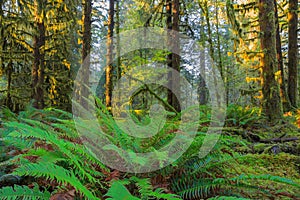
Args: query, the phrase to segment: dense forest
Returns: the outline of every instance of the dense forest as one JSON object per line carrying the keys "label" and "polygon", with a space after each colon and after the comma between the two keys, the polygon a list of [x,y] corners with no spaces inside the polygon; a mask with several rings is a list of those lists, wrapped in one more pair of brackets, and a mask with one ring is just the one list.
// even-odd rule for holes
{"label": "dense forest", "polygon": [[140,200],[161,199],[171,200],[226,199],[300,199],[300,65],[299,60],[300,34],[300,10],[298,0],[80,0],[0,0],[0,200],[39,199],[63,200],[82,199]]}

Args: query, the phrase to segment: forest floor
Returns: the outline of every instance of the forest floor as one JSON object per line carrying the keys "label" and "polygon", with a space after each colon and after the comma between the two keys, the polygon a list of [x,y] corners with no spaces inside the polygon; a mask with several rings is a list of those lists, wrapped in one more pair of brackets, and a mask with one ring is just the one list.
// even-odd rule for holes
{"label": "forest floor", "polygon": [[[228,147],[234,152],[240,155],[243,159],[236,158],[235,161],[239,165],[235,168],[225,168],[224,174],[239,174],[264,175],[266,174],[281,177],[290,180],[299,185],[300,185],[300,129],[289,123],[284,123],[280,125],[273,126],[269,126],[264,123],[258,122],[252,122],[250,126],[228,126],[223,128],[223,135],[224,141],[228,140]],[[287,184],[281,184],[277,182],[270,182],[270,180],[266,180],[262,177],[261,179],[254,179],[249,182],[254,185],[258,185],[261,191],[265,190],[271,193],[271,195],[278,197],[281,199],[300,199],[300,195],[299,188],[291,186]],[[0,186],[18,184],[18,180],[11,177],[13,179],[6,179],[6,175],[11,173],[13,169],[11,165],[6,165],[8,160],[14,156],[20,154],[20,151],[11,146],[5,146],[0,134]],[[261,199],[266,198],[259,193],[245,191],[245,196],[249,197],[252,199]],[[5,132],[4,127],[0,125],[0,133],[4,132]],[[241,193],[243,193],[239,188],[235,188]]]}
{"label": "forest floor", "polygon": [[[239,170],[246,174],[270,174],[270,175],[283,177],[294,181],[300,185],[300,129],[288,123],[282,125],[272,126],[268,126],[259,122],[258,122],[244,129],[242,128],[224,127],[223,134],[238,138],[245,142],[246,146],[231,146],[234,150],[247,158],[238,163],[240,164]],[[276,183],[267,183],[260,188],[263,189],[276,191],[276,195],[282,195],[281,198],[294,199],[300,199],[298,195],[300,195],[299,189],[288,186],[290,185],[283,186]],[[253,194],[252,198],[256,199],[260,197]],[[259,183],[256,185],[264,185]]]}

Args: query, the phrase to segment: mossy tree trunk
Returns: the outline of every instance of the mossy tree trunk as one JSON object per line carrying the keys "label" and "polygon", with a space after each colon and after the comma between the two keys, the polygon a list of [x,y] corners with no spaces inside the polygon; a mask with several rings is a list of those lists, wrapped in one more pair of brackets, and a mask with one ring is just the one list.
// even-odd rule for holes
{"label": "mossy tree trunk", "polygon": [[274,0],[259,0],[259,21],[261,33],[261,49],[263,52],[260,63],[262,68],[262,91],[263,95],[262,104],[263,112],[270,122],[275,123],[279,121],[282,117],[282,108],[280,96],[278,83],[275,78],[275,72],[277,71],[276,48],[276,41],[275,20],[274,13],[275,9]]}
{"label": "mossy tree trunk", "polygon": [[33,105],[34,107],[39,109],[43,109],[45,105],[44,100],[44,90],[43,86],[44,84],[44,80],[45,60],[44,62],[45,54],[45,31],[46,33],[44,21],[45,15],[43,11],[44,5],[44,1],[40,0],[36,0],[34,1],[35,9],[35,26],[37,30],[37,32],[35,36],[34,34],[33,47],[33,54],[34,60],[32,70],[32,99],[34,100]]}
{"label": "mossy tree trunk", "polygon": [[286,88],[285,79],[284,69],[282,52],[280,32],[278,16],[277,4],[276,0],[274,0],[275,14],[276,35],[276,45],[277,55],[278,69],[279,69],[281,74],[280,81],[280,92],[282,100],[283,106],[283,110],[287,111],[290,110],[291,106],[287,92]]}
{"label": "mossy tree trunk", "polygon": [[107,42],[107,46],[106,65],[106,92],[105,90],[106,106],[107,108],[111,108],[111,102],[113,82],[112,78],[113,66],[112,62],[113,60],[113,40],[114,22],[114,0],[110,0],[109,3],[109,10],[108,23]]}
{"label": "mossy tree trunk", "polygon": [[288,94],[291,104],[293,107],[297,107],[297,77],[298,53],[298,49],[297,44],[298,46],[297,37],[297,32],[298,18],[297,14],[298,4],[298,0],[289,0],[289,4],[288,23],[288,72],[289,70],[288,77]]}
{"label": "mossy tree trunk", "polygon": [[[173,89],[172,98],[172,107],[174,107],[177,112],[181,112],[180,101],[180,92],[181,94],[180,87],[180,75],[179,77],[180,69],[180,57],[181,56],[176,53],[172,53],[172,66],[173,70],[179,72],[177,73],[172,73],[172,91]],[[180,9],[179,0],[173,0],[172,5],[172,13],[173,17],[172,26],[172,30],[174,31],[172,37],[173,42],[172,49],[173,47],[173,52],[180,52],[180,45],[178,31],[179,33],[179,23],[180,19],[179,10]]]}
{"label": "mossy tree trunk", "polygon": [[82,83],[80,90],[80,102],[83,107],[83,108],[88,109],[88,103],[87,101],[89,92],[87,86],[89,85],[90,67],[90,56],[89,56],[91,48],[91,28],[92,8],[92,1],[90,0],[84,0],[83,3],[83,14],[82,18],[83,22],[83,31],[82,52],[82,59],[83,67],[81,72],[82,78]]}

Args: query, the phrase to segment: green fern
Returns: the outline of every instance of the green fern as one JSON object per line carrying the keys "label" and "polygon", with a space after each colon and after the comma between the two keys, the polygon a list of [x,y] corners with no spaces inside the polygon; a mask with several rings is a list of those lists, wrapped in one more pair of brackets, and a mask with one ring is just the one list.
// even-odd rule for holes
{"label": "green fern", "polygon": [[13,187],[5,187],[0,189],[0,200],[37,200],[41,199],[42,200],[46,199],[50,199],[51,194],[47,191],[41,191],[37,185],[32,189],[26,186],[20,186],[16,185]]}
{"label": "green fern", "polygon": [[[155,191],[149,181],[149,179],[142,178],[144,179],[142,179],[135,176],[133,176],[128,179],[113,181],[113,182],[106,196],[111,197],[110,200],[118,200],[127,199],[136,200],[140,199],[143,200],[154,199],[175,200],[180,200],[180,199],[177,195],[173,194],[168,194],[164,193],[163,189],[159,188],[158,187]],[[128,190],[125,186],[131,184],[129,183],[133,183],[137,186],[139,195],[138,196],[133,196]]]}
{"label": "green fern", "polygon": [[[95,169],[95,167],[99,167],[107,171],[109,171],[98,159],[81,144],[80,144],[80,139],[76,133],[76,129],[73,122],[67,119],[63,120],[56,118],[52,112],[52,117],[44,118],[40,121],[18,117],[18,120],[4,123],[5,127],[8,130],[7,135],[3,140],[9,145],[13,145],[22,150],[27,149],[24,153],[13,158],[6,162],[2,163],[2,165],[8,165],[12,163],[19,166],[14,171],[15,174],[30,176],[37,178],[42,177],[49,178],[49,180],[55,180],[63,185],[67,184],[71,185],[89,199],[96,199],[96,197],[85,187],[83,183],[97,187],[106,187],[101,184],[100,178],[105,176],[101,172]],[[36,163],[32,163],[25,157],[31,157],[33,156],[37,158]],[[28,116],[39,116],[41,115],[32,113]],[[48,146],[54,150],[43,149]],[[21,141],[21,144],[16,144],[16,141]],[[97,195],[102,196],[98,190]],[[71,142],[74,140],[79,142],[79,143]],[[64,116],[69,117],[63,113]]]}
{"label": "green fern", "polygon": [[116,181],[114,182],[113,182],[110,188],[105,196],[109,197],[108,200],[138,200],[140,199],[132,195],[131,194],[124,185],[117,181]]}
{"label": "green fern", "polygon": [[97,199],[76,177],[72,171],[69,171],[57,165],[55,165],[51,163],[44,163],[41,162],[37,163],[30,163],[26,165],[23,165],[17,168],[13,173],[14,174],[21,176],[25,176],[42,177],[46,178],[48,180],[55,180],[59,183],[67,184],[65,183],[67,183],[73,186],[76,190],[81,192],[87,197],[90,199]]}

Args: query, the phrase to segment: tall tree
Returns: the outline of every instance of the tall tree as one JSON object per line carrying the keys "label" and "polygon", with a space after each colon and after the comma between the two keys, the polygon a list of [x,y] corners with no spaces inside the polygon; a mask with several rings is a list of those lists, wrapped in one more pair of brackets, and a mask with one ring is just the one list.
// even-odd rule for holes
{"label": "tall tree", "polygon": [[33,47],[33,56],[34,58],[32,70],[32,99],[34,100],[33,105],[36,108],[40,109],[44,108],[45,104],[44,99],[44,90],[43,88],[44,80],[45,60],[44,62],[45,52],[45,31],[46,33],[44,21],[45,18],[44,5],[46,2],[42,0],[36,0],[34,1],[35,9],[34,17],[35,21],[35,27],[37,30],[35,36],[34,34]]}
{"label": "tall tree", "polygon": [[202,15],[200,18],[200,34],[201,44],[204,50],[200,51],[200,57],[199,55],[200,61],[200,73],[198,86],[199,102],[200,105],[204,105],[208,102],[206,85],[205,80],[206,76],[205,75],[206,62],[205,47],[205,36],[204,23],[204,19]]}
{"label": "tall tree", "polygon": [[[172,66],[173,70],[179,72],[172,75],[172,81],[173,79],[172,87],[174,92],[175,90],[175,95],[173,92],[172,99],[172,105],[178,113],[179,112],[181,111],[180,104],[180,92],[181,94],[180,87],[180,75],[179,77],[180,69],[180,58],[179,53],[174,53],[172,55]],[[173,0],[172,9],[173,20],[172,23],[173,37],[172,35],[173,42],[173,46],[172,44],[173,50],[175,52],[180,52],[180,44],[178,32],[179,32],[180,12],[180,4],[179,0]]]}
{"label": "tall tree", "polygon": [[[180,69],[180,56],[176,53],[174,52],[179,52],[180,48],[179,43],[179,37],[178,33],[179,29],[179,23],[180,19],[179,10],[180,7],[179,0],[167,0],[166,3],[166,10],[167,16],[166,21],[168,30],[173,30],[173,32],[170,32],[168,40],[172,48],[172,53],[168,54],[167,59],[168,67],[175,71],[174,72],[170,72],[168,76],[168,79],[170,90],[168,90],[168,102],[178,113],[181,110],[179,100],[180,102],[180,79],[179,75]],[[176,70],[179,73],[174,73]]]}
{"label": "tall tree", "polygon": [[106,90],[105,94],[106,98],[106,107],[109,108],[111,107],[111,102],[113,82],[112,81],[113,63],[112,64],[113,58],[113,40],[114,22],[114,9],[115,5],[114,0],[109,0],[109,8],[108,23],[107,42],[107,46],[106,65]]}
{"label": "tall tree", "polygon": [[262,105],[263,111],[266,116],[270,122],[276,123],[281,119],[282,115],[282,107],[280,98],[278,82],[275,79],[275,72],[277,71],[276,52],[276,39],[275,22],[274,13],[275,9],[274,0],[259,0],[259,19],[260,29],[262,33],[261,36],[261,49],[263,52],[261,59],[260,64],[262,68],[262,95],[263,93]]}
{"label": "tall tree", "polygon": [[276,34],[276,45],[277,55],[278,69],[279,69],[281,74],[280,81],[280,89],[283,106],[284,111],[285,110],[289,110],[291,106],[289,98],[287,92],[285,82],[285,77],[282,52],[281,40],[279,23],[278,14],[277,4],[276,0],[274,0],[275,10],[275,16]]}
{"label": "tall tree", "polygon": [[289,0],[288,24],[288,94],[291,104],[293,107],[297,107],[297,78],[298,52],[297,31],[298,20],[298,16],[297,12],[298,8],[298,0]]}
{"label": "tall tree", "polygon": [[91,32],[92,4],[92,0],[83,0],[83,14],[82,18],[83,24],[83,31],[82,52],[82,60],[83,66],[81,74],[82,76],[82,80],[83,84],[81,86],[80,96],[81,100],[81,105],[86,109],[88,108],[88,104],[87,100],[89,92],[88,93],[88,88],[86,87],[89,83],[90,69],[90,56],[89,56],[91,48]]}

